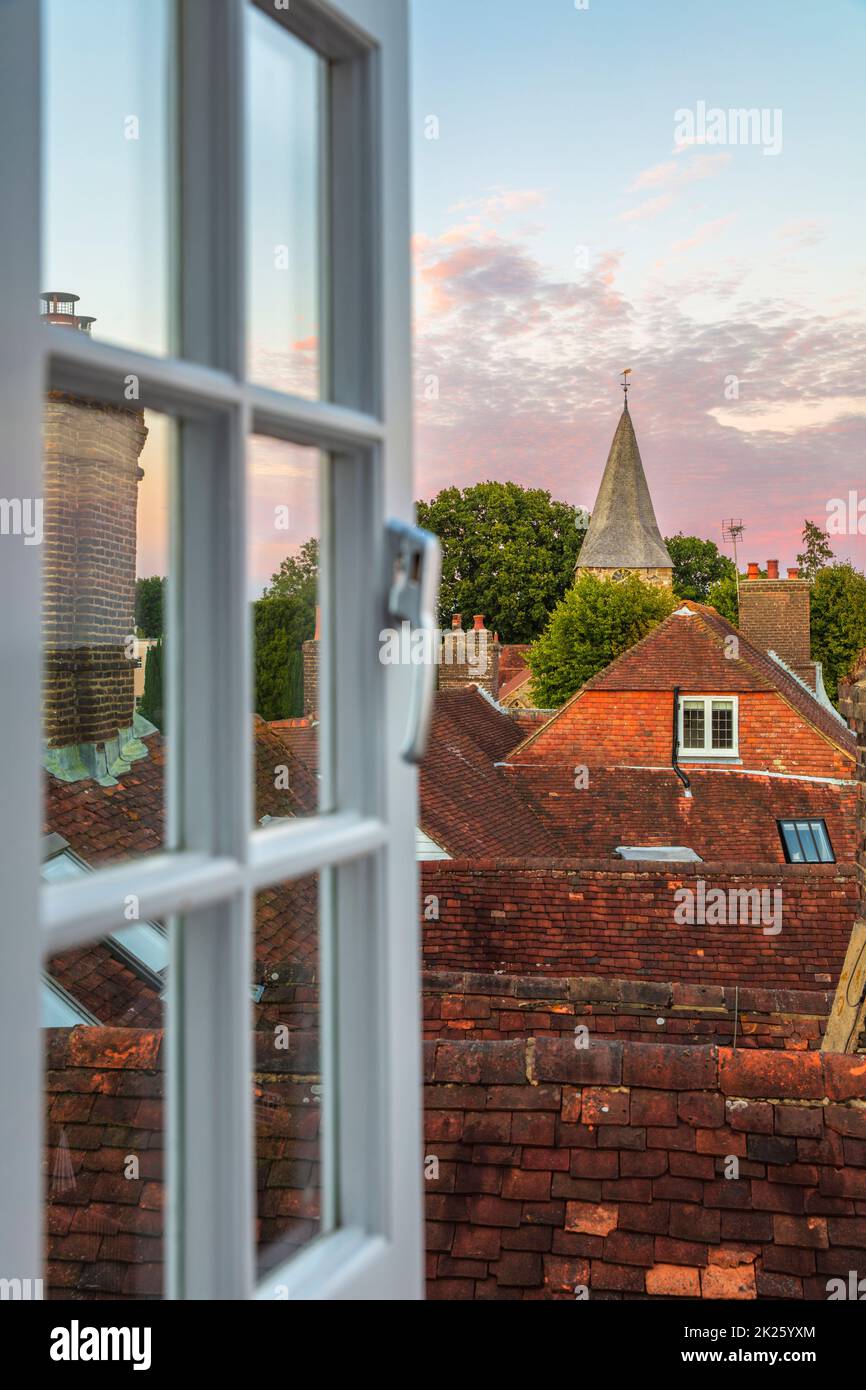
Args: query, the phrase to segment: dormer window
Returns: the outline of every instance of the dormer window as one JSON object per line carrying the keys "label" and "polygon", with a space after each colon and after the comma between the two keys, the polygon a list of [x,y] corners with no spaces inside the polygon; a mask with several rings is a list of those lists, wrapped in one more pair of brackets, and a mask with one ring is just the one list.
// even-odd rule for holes
{"label": "dormer window", "polygon": [[681,698],[679,717],[679,754],[682,759],[702,759],[733,758],[738,757],[738,702],[735,696],[690,696]]}

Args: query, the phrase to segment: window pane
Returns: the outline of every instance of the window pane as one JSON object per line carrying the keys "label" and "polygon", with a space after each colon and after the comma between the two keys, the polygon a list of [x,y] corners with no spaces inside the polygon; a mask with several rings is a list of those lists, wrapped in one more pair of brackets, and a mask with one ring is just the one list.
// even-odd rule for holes
{"label": "window pane", "polygon": [[248,486],[250,598],[252,602],[254,727],[254,825],[263,827],[285,818],[312,815],[325,808],[320,792],[320,692],[319,688],[320,614],[318,604],[321,470],[324,465],[319,451],[256,435],[250,444]]}
{"label": "window pane", "polygon": [[825,825],[824,820],[810,821],[810,826],[817,846],[821,862],[834,862],[834,856]]}
{"label": "window pane", "polygon": [[804,858],[795,826],[792,822],[781,822],[781,829],[789,861],[793,863],[802,863]]}
{"label": "window pane", "polygon": [[249,4],[247,8],[247,267],[249,316],[248,373],[252,381],[303,397],[319,397],[324,358],[322,339],[321,277],[326,260],[322,214],[321,175],[326,66],[323,60],[273,19]]}
{"label": "window pane", "polygon": [[717,749],[732,749],[734,745],[734,724],[733,703],[728,701],[712,701],[712,748]]}
{"label": "window pane", "polygon": [[703,701],[685,701],[683,707],[683,744],[684,748],[700,749],[704,747],[705,741],[705,711]]}
{"label": "window pane", "polygon": [[320,910],[321,876],[312,876],[265,889],[256,898],[255,951],[256,1070],[254,1084],[256,1121],[257,1243],[261,1276],[330,1226],[322,1201],[324,1149],[323,1084],[320,1051]]}
{"label": "window pane", "polygon": [[45,1297],[66,1300],[151,1300],[164,1294],[163,1190],[164,1068],[163,1004],[157,985],[137,974],[105,942],[66,953],[48,964],[46,991],[56,1001],[47,1013],[43,1007],[46,1118],[44,1167]]}
{"label": "window pane", "polygon": [[805,821],[797,821],[796,826],[806,862],[812,863],[819,862],[819,856],[817,847],[812,834],[809,822]]}
{"label": "window pane", "polygon": [[170,490],[175,442],[175,423],[161,415],[51,392],[44,405],[44,469],[41,520],[43,577],[43,758],[45,797],[45,876],[49,879],[78,876],[106,863],[163,848],[165,843],[165,768],[168,744],[166,710],[166,596],[169,543]]}
{"label": "window pane", "polygon": [[51,321],[64,323],[104,340],[162,355],[170,349],[170,263],[174,140],[171,54],[175,9],[171,0],[90,0],[72,5],[66,0],[47,0],[43,7],[43,154],[44,206],[42,255],[43,309]]}

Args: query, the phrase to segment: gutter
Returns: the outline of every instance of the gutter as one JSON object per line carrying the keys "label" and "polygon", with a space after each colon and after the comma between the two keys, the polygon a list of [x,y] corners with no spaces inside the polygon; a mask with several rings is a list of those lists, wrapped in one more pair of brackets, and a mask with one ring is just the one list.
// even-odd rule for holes
{"label": "gutter", "polygon": [[672,760],[672,768],[684,786],[686,797],[692,798],[691,784],[689,778],[679,765],[678,761],[679,741],[679,731],[680,687],[674,687],[673,696]]}

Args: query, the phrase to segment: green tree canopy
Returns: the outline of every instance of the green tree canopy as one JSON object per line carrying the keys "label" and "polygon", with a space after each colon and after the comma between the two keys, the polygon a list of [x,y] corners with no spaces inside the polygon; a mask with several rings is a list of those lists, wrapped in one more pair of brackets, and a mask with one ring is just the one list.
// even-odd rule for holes
{"label": "green tree canopy", "polygon": [[706,601],[735,626],[739,626],[737,577],[735,573],[728,574],[712,585],[708,593]]}
{"label": "green tree canopy", "polygon": [[135,625],[140,635],[147,638],[155,638],[163,636],[163,607],[165,579],[159,576],[136,579],[135,606]]}
{"label": "green tree canopy", "polygon": [[821,569],[835,558],[826,532],[815,523],[807,519],[804,523],[802,538],[804,545],[804,552],[797,555],[797,562],[805,578],[814,581]]}
{"label": "green tree canopy", "polygon": [[848,563],[837,563],[819,570],[815,576],[811,591],[811,658],[822,663],[825,686],[831,699],[837,702],[839,680],[849,673],[856,657],[866,646],[866,576]]}
{"label": "green tree canopy", "polygon": [[148,650],[145,665],[144,689],[138,703],[138,712],[164,734],[164,640],[160,637]]}
{"label": "green tree canopy", "polygon": [[442,546],[443,560],[439,615],[440,626],[448,629],[453,613],[484,614],[487,626],[507,642],[529,642],[542,632],[553,609],[574,580],[574,570],[587,525],[586,513],[565,503],[553,501],[548,491],[489,481],[465,488],[449,487],[428,502],[417,503],[418,524],[438,535]]}
{"label": "green tree canopy", "polygon": [[586,573],[578,579],[555,609],[545,631],[531,647],[527,659],[531,670],[534,699],[540,708],[558,707],[588,680],[636,642],[673,611],[678,600],[669,589],[650,585],[633,574],[618,584]]}
{"label": "green tree canopy", "polygon": [[254,709],[265,721],[299,717],[303,714],[303,668],[302,645],[315,634],[319,555],[318,538],[309,538],[295,555],[286,557],[261,598],[253,604],[254,665]]}
{"label": "green tree canopy", "polygon": [[264,591],[263,598],[289,598],[299,600],[302,604],[315,610],[319,565],[319,540],[313,536],[301,545],[298,555],[288,556],[282,561],[279,571],[272,576],[271,583]]}
{"label": "green tree canopy", "polygon": [[711,587],[729,577],[734,578],[736,573],[733,561],[721,553],[714,542],[694,536],[685,536],[681,532],[665,540],[673,563],[673,589],[678,596],[700,602],[706,602]]}

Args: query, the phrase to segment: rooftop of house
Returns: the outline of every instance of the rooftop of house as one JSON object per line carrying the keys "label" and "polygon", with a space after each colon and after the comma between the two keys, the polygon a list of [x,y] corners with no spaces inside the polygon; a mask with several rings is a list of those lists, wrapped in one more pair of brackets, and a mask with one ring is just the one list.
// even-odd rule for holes
{"label": "rooftop of house", "polygon": [[511,760],[517,760],[523,750],[546,734],[587,691],[635,691],[672,690],[678,686],[684,693],[766,692],[778,694],[808,724],[853,761],[856,757],[856,738],[839,715],[820,700],[790,670],[746,639],[739,630],[712,607],[686,600],[671,615],[582,686],[546,723],[527,737],[514,751]]}

